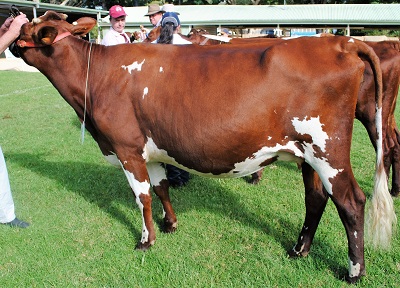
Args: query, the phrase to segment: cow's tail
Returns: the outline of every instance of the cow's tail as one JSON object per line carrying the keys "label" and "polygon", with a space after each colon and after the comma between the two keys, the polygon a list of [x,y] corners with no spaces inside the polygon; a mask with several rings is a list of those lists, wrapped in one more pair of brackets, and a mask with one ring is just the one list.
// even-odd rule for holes
{"label": "cow's tail", "polygon": [[371,47],[361,41],[357,41],[359,54],[361,58],[369,62],[370,65],[374,74],[375,88],[375,95],[376,111],[375,122],[377,131],[376,168],[375,174],[374,189],[366,221],[366,230],[367,240],[371,242],[374,247],[389,248],[394,228],[397,222],[396,213],[395,215],[393,200],[389,192],[388,185],[388,178],[384,169],[383,150],[382,101],[382,75],[379,59]]}

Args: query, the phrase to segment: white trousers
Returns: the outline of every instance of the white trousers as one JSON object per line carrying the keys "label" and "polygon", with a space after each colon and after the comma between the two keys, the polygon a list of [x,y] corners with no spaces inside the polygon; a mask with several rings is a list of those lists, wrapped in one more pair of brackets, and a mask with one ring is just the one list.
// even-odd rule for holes
{"label": "white trousers", "polygon": [[7,169],[5,161],[1,147],[0,148],[0,223],[5,223],[10,222],[15,219],[14,204],[11,192]]}

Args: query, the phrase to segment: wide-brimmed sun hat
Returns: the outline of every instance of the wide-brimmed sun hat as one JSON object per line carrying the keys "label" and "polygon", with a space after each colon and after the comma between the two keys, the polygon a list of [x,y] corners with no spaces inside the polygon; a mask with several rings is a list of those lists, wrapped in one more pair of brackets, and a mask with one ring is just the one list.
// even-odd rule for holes
{"label": "wide-brimmed sun hat", "polygon": [[164,13],[164,12],[158,4],[150,4],[148,7],[148,13],[143,16],[150,16],[157,13]]}

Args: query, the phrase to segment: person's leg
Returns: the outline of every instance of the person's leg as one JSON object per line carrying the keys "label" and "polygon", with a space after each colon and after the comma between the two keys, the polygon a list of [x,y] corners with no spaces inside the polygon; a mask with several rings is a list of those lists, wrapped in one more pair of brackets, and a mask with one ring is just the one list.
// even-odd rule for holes
{"label": "person's leg", "polygon": [[14,207],[14,203],[12,197],[9,181],[7,169],[3,154],[1,147],[0,148],[0,223],[4,223],[11,222],[15,217]]}
{"label": "person's leg", "polygon": [[17,226],[23,228],[29,226],[29,224],[18,219],[15,215],[14,204],[11,192],[10,186],[7,169],[5,161],[1,147],[0,148],[0,223],[5,224],[12,226]]}

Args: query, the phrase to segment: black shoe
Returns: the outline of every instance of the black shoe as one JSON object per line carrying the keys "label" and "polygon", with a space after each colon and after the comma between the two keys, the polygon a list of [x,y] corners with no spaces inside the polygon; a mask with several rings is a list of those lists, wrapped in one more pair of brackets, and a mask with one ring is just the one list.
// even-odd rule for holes
{"label": "black shoe", "polygon": [[26,222],[22,221],[17,218],[16,218],[10,222],[8,222],[3,224],[13,227],[25,228],[29,226],[30,224]]}

